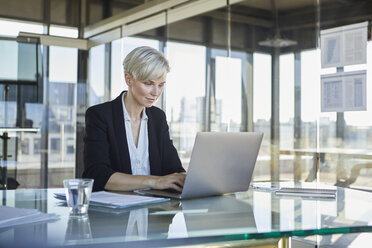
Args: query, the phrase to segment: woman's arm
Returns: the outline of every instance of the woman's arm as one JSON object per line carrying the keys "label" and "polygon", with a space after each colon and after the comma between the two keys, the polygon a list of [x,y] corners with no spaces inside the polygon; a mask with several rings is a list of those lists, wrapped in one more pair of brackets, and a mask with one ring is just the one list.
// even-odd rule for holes
{"label": "woman's arm", "polygon": [[123,173],[117,172],[112,174],[105,186],[105,190],[120,191],[130,191],[143,188],[164,189],[173,189],[178,191],[182,191],[186,175],[187,174],[181,173],[175,173],[164,176],[140,175],[131,175]]}
{"label": "woman's arm", "polygon": [[84,141],[84,162],[85,168],[83,174],[83,178],[93,178],[94,180],[93,190],[96,191],[103,190],[106,183],[111,176],[115,171],[110,167],[109,148],[110,144],[108,142],[108,129],[107,124],[103,115],[104,114],[102,108],[96,107],[90,107],[86,112],[86,127]]}

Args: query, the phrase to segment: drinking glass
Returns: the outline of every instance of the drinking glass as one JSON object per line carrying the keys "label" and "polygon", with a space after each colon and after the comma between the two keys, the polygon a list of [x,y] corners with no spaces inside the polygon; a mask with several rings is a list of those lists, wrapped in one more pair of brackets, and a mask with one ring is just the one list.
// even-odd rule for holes
{"label": "drinking glass", "polygon": [[67,179],[63,181],[66,194],[66,200],[70,211],[70,215],[78,216],[82,216],[87,215],[88,209],[92,188],[94,181],[93,179]]}

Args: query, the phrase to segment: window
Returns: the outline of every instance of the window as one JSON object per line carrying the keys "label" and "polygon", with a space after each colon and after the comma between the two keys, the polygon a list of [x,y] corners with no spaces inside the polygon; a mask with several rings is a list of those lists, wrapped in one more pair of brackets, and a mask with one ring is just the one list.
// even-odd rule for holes
{"label": "window", "polygon": [[205,120],[204,122],[205,110],[205,65],[206,61],[205,56],[205,47],[201,46],[191,45],[173,42],[167,42],[167,53],[171,69],[171,71],[168,76],[165,90],[166,106],[166,112],[170,130],[170,134],[174,144],[178,151],[181,160],[184,167],[187,168],[189,162],[194,141],[197,132],[204,130]]}
{"label": "window", "polygon": [[[90,106],[95,105],[104,102],[104,95],[105,79],[104,74],[105,64],[105,44],[90,48],[89,61],[89,86],[88,97],[89,95],[88,104]],[[105,82],[108,83],[110,82]]]}
{"label": "window", "polygon": [[50,35],[66,37],[73,38],[78,38],[78,30],[77,28],[61,26],[54,25],[50,25],[50,30],[49,28],[50,34]]}
{"label": "window", "polygon": [[279,61],[280,65],[279,66],[280,70],[279,75],[280,95],[279,99],[280,103],[279,105],[280,111],[280,148],[282,150],[289,149],[293,149],[293,142],[294,132],[293,128],[294,122],[293,123],[294,117],[294,54],[287,54],[285,55],[281,55]]}
{"label": "window", "polygon": [[51,138],[50,141],[50,151],[53,153],[59,153],[60,151],[61,143],[60,145],[61,141],[60,143],[60,138]]}
{"label": "window", "polygon": [[49,75],[49,80],[52,82],[73,83],[77,83],[77,49],[73,48],[69,48],[52,46],[50,48]]}
{"label": "window", "polygon": [[[300,144],[301,148],[310,149],[316,149],[318,144],[317,137],[317,127],[320,110],[320,76],[321,72],[320,59],[320,50],[312,50],[301,52],[301,136],[302,136]],[[320,128],[319,133],[320,136],[325,137],[322,133],[323,131],[327,133],[327,137],[333,133],[329,132],[330,123],[329,120],[334,118],[334,113],[321,113],[319,121]],[[329,129],[327,131],[323,128]],[[324,145],[319,144],[320,146]]]}
{"label": "window", "polygon": [[228,132],[238,132],[240,131],[242,116],[241,117],[242,95],[242,63],[241,59],[218,56],[215,57],[215,83],[216,87],[215,100],[215,118],[214,123],[211,121],[211,131]]}
{"label": "window", "polygon": [[72,138],[67,138],[66,141],[66,154],[71,155],[73,155],[75,152],[75,140]]}
{"label": "window", "polygon": [[40,154],[41,144],[41,139],[39,138],[34,138],[33,141],[33,148],[34,154]]}
{"label": "window", "polygon": [[19,32],[26,32],[42,34],[43,32],[43,25],[41,24],[29,22],[19,21],[8,20],[4,19],[0,19],[0,36],[9,36],[14,37],[18,36]]}
{"label": "window", "polygon": [[21,150],[22,154],[27,155],[29,154],[29,139],[27,138],[23,138],[25,139],[21,140]]}
{"label": "window", "polygon": [[[47,183],[52,187],[58,185],[62,185],[62,181],[67,178],[73,178],[75,175],[74,163],[75,165],[75,148],[76,136],[75,132],[76,128],[77,90],[77,72],[78,50],[75,48],[60,47],[50,46],[49,63],[49,126],[49,145],[48,168],[56,168],[56,170],[63,170],[63,173],[56,173],[49,177],[50,181]],[[75,32],[74,29],[68,28],[51,26],[50,30],[54,35],[68,36],[72,37]]]}
{"label": "window", "polygon": [[[1,55],[0,60],[0,77],[1,79],[5,79],[16,80],[18,77],[18,43],[14,41],[4,40],[0,40],[0,51]],[[0,30],[2,30],[1,27]]]}
{"label": "window", "polygon": [[270,122],[271,118],[271,56],[267,54],[255,53],[253,55],[253,111],[254,131],[264,132],[264,136],[254,172],[254,180],[258,181],[261,180],[270,180],[270,155],[271,148],[270,138],[271,134],[270,130],[271,126]]}
{"label": "window", "polygon": [[49,132],[52,133],[59,133],[61,132],[61,128],[59,123],[54,122],[50,122],[49,125]]}

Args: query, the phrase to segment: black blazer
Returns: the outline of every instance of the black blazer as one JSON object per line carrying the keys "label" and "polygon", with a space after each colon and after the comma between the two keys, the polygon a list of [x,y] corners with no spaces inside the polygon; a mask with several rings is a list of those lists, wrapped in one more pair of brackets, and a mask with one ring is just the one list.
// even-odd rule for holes
{"label": "black blazer", "polygon": [[[114,172],[120,172],[128,174],[132,174],[123,113],[122,100],[122,93],[115,100],[93,106],[87,109],[85,116],[86,131],[84,141],[84,167],[83,178],[94,178],[94,182],[93,191],[103,190],[108,180]],[[166,120],[165,113],[160,109],[154,106],[146,109],[146,113],[148,117],[148,129],[149,149],[150,171],[151,175],[158,175],[158,176],[170,174],[176,172],[184,172],[182,165],[175,148],[169,136],[169,129]]]}

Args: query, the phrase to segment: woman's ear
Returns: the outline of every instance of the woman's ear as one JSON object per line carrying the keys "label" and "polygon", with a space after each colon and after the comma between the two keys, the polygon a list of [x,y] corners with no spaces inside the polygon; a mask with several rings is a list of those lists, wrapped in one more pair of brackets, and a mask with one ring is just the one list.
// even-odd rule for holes
{"label": "woman's ear", "polygon": [[131,86],[132,84],[132,80],[133,80],[132,76],[128,73],[126,71],[125,76],[125,81],[128,86]]}

